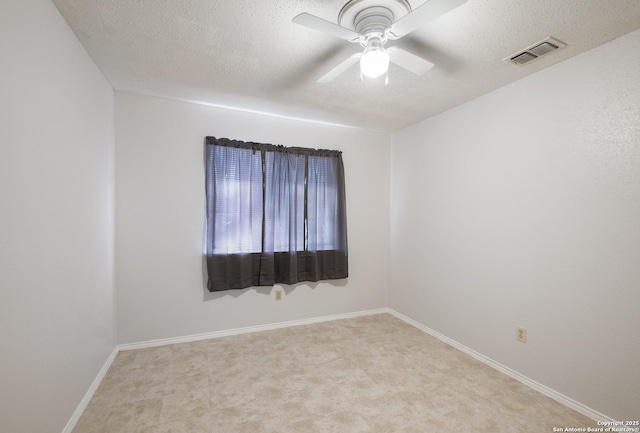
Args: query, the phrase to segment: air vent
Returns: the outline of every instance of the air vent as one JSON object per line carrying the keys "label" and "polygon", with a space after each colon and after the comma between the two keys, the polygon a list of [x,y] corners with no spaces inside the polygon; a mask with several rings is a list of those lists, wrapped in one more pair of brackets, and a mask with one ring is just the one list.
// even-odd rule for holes
{"label": "air vent", "polygon": [[522,65],[534,60],[567,45],[553,38],[549,37],[502,60],[508,60],[517,65]]}

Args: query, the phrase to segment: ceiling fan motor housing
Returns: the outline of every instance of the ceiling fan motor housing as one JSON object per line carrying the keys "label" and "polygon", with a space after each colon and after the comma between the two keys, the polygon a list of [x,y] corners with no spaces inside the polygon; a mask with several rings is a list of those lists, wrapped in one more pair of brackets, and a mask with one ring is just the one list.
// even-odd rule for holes
{"label": "ceiling fan motor housing", "polygon": [[362,35],[367,35],[371,33],[377,33],[384,34],[385,30],[391,26],[396,21],[411,11],[411,7],[407,0],[352,0],[344,5],[339,14],[338,18],[338,22],[341,26],[352,29]]}

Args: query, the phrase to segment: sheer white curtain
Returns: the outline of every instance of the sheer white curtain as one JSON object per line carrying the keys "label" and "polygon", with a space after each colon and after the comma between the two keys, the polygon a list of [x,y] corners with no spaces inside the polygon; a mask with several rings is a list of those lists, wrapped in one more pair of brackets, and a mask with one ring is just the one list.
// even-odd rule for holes
{"label": "sheer white curtain", "polygon": [[308,163],[307,192],[307,225],[308,251],[331,250],[340,247],[341,238],[339,232],[340,225],[339,198],[337,184],[338,178],[338,161],[334,158],[330,158],[314,156],[309,156]]}
{"label": "sheer white curtain", "polygon": [[263,252],[267,253],[303,251],[305,246],[305,227],[304,218],[305,196],[305,159],[304,155],[293,154],[278,149],[265,153],[265,212],[264,243]]}
{"label": "sheer white curtain", "polygon": [[210,250],[215,254],[232,254],[261,252],[263,207],[262,174],[262,162],[261,153],[250,149],[234,147],[213,146],[208,157],[209,163],[214,165],[213,170],[215,175],[208,178],[208,187],[213,192],[215,199],[211,202],[213,206],[209,215],[216,223],[212,222],[213,236],[207,240],[213,243]]}

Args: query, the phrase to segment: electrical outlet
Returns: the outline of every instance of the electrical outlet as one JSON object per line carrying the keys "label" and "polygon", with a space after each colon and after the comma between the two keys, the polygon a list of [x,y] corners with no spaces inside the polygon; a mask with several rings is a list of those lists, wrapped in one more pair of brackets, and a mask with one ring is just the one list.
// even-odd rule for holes
{"label": "electrical outlet", "polygon": [[277,301],[281,301],[282,299],[282,290],[279,289],[275,291],[275,300]]}
{"label": "electrical outlet", "polygon": [[517,327],[516,330],[516,339],[521,342],[524,343],[526,343],[526,328],[522,327]]}

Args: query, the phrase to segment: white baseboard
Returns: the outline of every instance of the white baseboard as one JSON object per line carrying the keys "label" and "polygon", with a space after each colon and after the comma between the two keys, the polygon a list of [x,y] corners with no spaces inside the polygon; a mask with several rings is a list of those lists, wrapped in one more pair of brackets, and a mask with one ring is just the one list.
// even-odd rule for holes
{"label": "white baseboard", "polygon": [[173,344],[183,343],[264,331],[344,319],[387,313],[392,315],[453,347],[495,369],[513,378],[548,397],[596,421],[616,421],[611,418],[592,409],[493,360],[461,344],[390,308],[379,309],[333,315],[240,328],[172,338],[161,339],[118,345],[111,354],[64,429],[62,433],[71,433],[104,377],[119,351],[147,348]]}
{"label": "white baseboard", "polygon": [[185,336],[153,340],[119,345],[118,349],[122,351],[154,347],[166,345],[190,342],[250,333],[278,329],[295,326],[305,325],[323,322],[338,320],[385,313],[389,313],[389,308],[381,308],[383,309],[370,310],[305,319],[253,326],[228,330],[216,331],[207,333]]}
{"label": "white baseboard", "polygon": [[613,419],[572,399],[501,364],[472,349],[469,348],[406,316],[392,309],[388,309],[389,313],[409,324],[476,359],[481,362],[505,374],[550,398],[596,421],[614,421]]}
{"label": "white baseboard", "polygon": [[113,349],[113,350],[106,361],[87,392],[76,409],[74,413],[61,433],[71,433],[77,423],[106,374],[111,365],[115,359],[119,351],[117,347]]}
{"label": "white baseboard", "polygon": [[250,333],[283,328],[358,317],[387,313],[390,313],[386,307],[381,309],[370,310],[304,319],[235,329],[178,337],[162,339],[119,345],[115,347],[72,416],[61,433],[71,433],[106,374],[118,353],[121,351],[138,349],[203,340]]}

